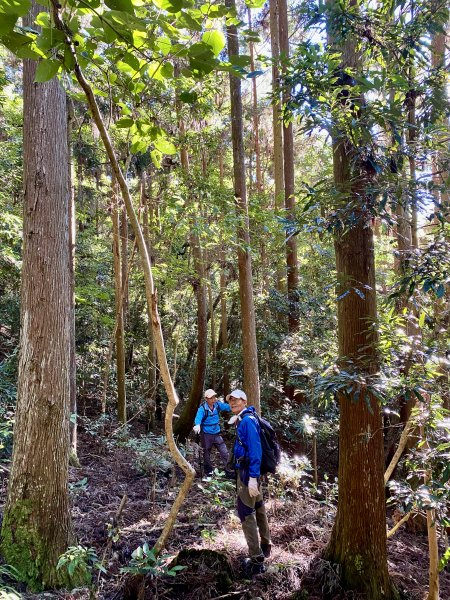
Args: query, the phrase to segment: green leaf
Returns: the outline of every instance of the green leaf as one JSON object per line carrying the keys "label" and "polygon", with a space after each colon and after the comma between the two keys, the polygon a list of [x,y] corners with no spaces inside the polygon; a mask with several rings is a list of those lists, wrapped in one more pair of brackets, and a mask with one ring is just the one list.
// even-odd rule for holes
{"label": "green leaf", "polygon": [[1,35],[13,30],[18,18],[18,15],[13,15],[4,14],[0,13],[0,35]]}
{"label": "green leaf", "polygon": [[225,36],[221,31],[217,30],[212,30],[214,31],[209,31],[205,32],[202,36],[202,41],[209,46],[210,46],[215,56],[218,56],[221,51],[224,47],[226,42],[225,41]]}
{"label": "green leaf", "polygon": [[178,13],[181,9],[183,4],[183,0],[153,0],[153,3],[159,8],[165,10],[170,13]]}
{"label": "green leaf", "polygon": [[60,62],[53,59],[44,59],[39,63],[37,67],[34,81],[39,83],[43,83],[48,81],[52,79],[58,72],[61,66]]}
{"label": "green leaf", "polygon": [[230,63],[237,66],[244,67],[249,66],[251,63],[251,57],[248,55],[230,55],[229,58]]}
{"label": "green leaf", "polygon": [[246,0],[245,4],[250,8],[260,8],[265,4],[265,0]]}
{"label": "green leaf", "polygon": [[159,150],[155,149],[150,152],[150,155],[153,163],[157,169],[161,168],[161,164],[162,154]]}
{"label": "green leaf", "polygon": [[164,76],[161,71],[162,66],[161,63],[154,61],[149,64],[148,69],[148,74],[150,78],[162,81],[164,80]]}
{"label": "green leaf", "polygon": [[125,129],[130,128],[134,124],[134,120],[131,118],[126,117],[119,119],[115,124],[116,127]]}
{"label": "green leaf", "polygon": [[161,153],[171,155],[176,154],[177,150],[173,143],[168,140],[164,138],[160,138],[154,142],[154,144],[155,148],[161,152]]}
{"label": "green leaf", "polygon": [[2,41],[3,45],[19,58],[25,59],[26,58],[33,59],[37,59],[41,57],[38,53],[32,50],[30,46],[33,41],[31,37],[12,31],[2,37]]}
{"label": "green leaf", "polygon": [[156,45],[164,56],[166,56],[170,52],[172,45],[170,39],[166,37],[158,37],[155,43]]}
{"label": "green leaf", "polygon": [[29,12],[31,5],[31,0],[2,0],[0,6],[0,13],[10,15],[25,16]]}
{"label": "green leaf", "polygon": [[198,98],[198,94],[196,92],[192,92],[184,91],[184,92],[180,93],[179,97],[182,102],[186,103],[191,104],[195,103]]}
{"label": "green leaf", "polygon": [[165,62],[167,63],[164,63],[161,69],[161,74],[162,74],[164,78],[168,79],[173,77],[174,69],[173,64],[169,62]]}
{"label": "green leaf", "polygon": [[422,311],[419,318],[419,327],[422,329],[424,325],[425,321],[426,313],[423,311]]}
{"label": "green leaf", "polygon": [[113,10],[122,11],[128,13],[134,14],[134,8],[131,0],[104,0],[107,7]]}

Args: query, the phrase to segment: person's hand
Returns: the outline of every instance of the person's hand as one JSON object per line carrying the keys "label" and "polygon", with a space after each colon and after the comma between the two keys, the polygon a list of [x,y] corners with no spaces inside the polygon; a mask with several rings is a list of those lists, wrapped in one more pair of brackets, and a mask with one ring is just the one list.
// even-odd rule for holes
{"label": "person's hand", "polygon": [[198,424],[193,427],[193,431],[197,434],[201,433],[200,432],[201,427],[200,424]]}
{"label": "person's hand", "polygon": [[256,497],[259,495],[258,482],[256,478],[254,478],[250,477],[249,479],[248,488],[250,497]]}

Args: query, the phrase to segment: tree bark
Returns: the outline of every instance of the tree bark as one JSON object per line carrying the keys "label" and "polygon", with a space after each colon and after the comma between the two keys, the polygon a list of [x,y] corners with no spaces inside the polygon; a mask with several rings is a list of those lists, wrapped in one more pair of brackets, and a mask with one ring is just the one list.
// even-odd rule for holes
{"label": "tree bark", "polygon": [[117,412],[118,420],[122,423],[126,423],[127,415],[125,377],[125,353],[124,330],[124,288],[122,276],[123,274],[120,235],[120,215],[122,211],[119,204],[117,189],[117,184],[113,176],[113,198],[111,214],[112,219],[113,239],[114,272],[115,292],[115,309],[116,317],[115,334],[116,356],[117,390]]}
{"label": "tree bark", "polygon": [[[72,538],[68,487],[71,347],[71,303],[69,213],[71,193],[70,189],[66,95],[57,78],[43,84],[34,82],[37,62],[24,59],[23,76],[24,110],[24,211],[22,288],[21,293],[21,333],[18,378],[18,389],[13,456],[7,499],[2,528],[2,554],[6,561],[22,573],[32,590],[61,585],[61,573],[55,570],[59,557],[67,548]],[[40,9],[34,2],[30,12],[23,20],[24,26],[35,27],[34,20]]]}
{"label": "tree bark", "polygon": [[[345,587],[365,594],[372,600],[387,600],[398,597],[389,577],[387,564],[385,498],[383,473],[384,469],[383,434],[380,405],[367,386],[355,381],[353,390],[338,394],[340,411],[339,464],[339,493],[336,519],[325,555],[330,562],[340,564],[342,581]],[[371,188],[370,174],[355,159],[357,152],[343,131],[333,132],[333,166],[335,186],[344,197],[343,206],[351,203],[354,217],[344,230],[335,232],[335,250],[339,300],[337,306],[340,368],[355,375],[355,380],[363,378],[370,384],[371,377],[375,376],[379,368],[375,323],[377,316],[375,282],[375,263],[370,211],[365,206],[366,190]],[[357,73],[362,66],[356,46],[356,41],[350,34],[338,46],[333,37],[333,10],[336,5],[334,0],[329,3],[329,45],[342,53],[342,61],[338,73],[345,79],[347,69]],[[357,115],[363,100],[350,92],[342,96],[342,103],[352,102],[351,110]]]}
{"label": "tree bark", "polygon": [[147,302],[151,307],[152,325],[160,370],[168,400],[165,416],[165,433],[171,455],[186,475],[185,479],[171,508],[162,531],[153,548],[154,554],[158,555],[164,547],[172,530],[180,508],[192,484],[195,474],[195,470],[180,452],[174,440],[172,423],[174,412],[179,402],[178,396],[170,376],[157,304],[151,265],[141,226],[136,215],[128,186],[119,164],[116,153],[104,123],[92,89],[85,77],[80,67],[70,34],[64,24],[59,12],[60,6],[57,0],[51,0],[51,4],[54,22],[57,29],[64,33],[67,45],[74,62],[74,73],[78,82],[84,93],[95,123],[99,130],[100,135],[113,172],[117,179],[141,256],[144,275]]}
{"label": "tree bark", "polygon": [[[297,305],[298,272],[297,245],[296,237],[287,232],[286,237],[287,292],[289,304],[288,327],[290,334],[298,331],[299,323]],[[285,197],[285,219],[294,220],[295,200],[294,157],[294,145],[293,126],[292,121],[284,125],[283,132],[283,154]],[[288,23],[287,0],[278,0],[279,12],[279,42],[282,61],[282,74],[286,75],[286,66],[289,55],[289,40]],[[283,81],[282,94],[282,101],[285,106],[290,101],[291,90]],[[294,396],[292,390],[289,396]]]}
{"label": "tree bark", "polygon": [[[148,383],[147,406],[148,426],[151,431],[155,425],[156,407],[156,394],[157,382],[155,345],[151,319],[151,307],[147,304],[148,330],[148,362],[147,371]],[[153,227],[152,190],[151,179],[149,178],[148,186],[146,183],[146,175],[144,170],[141,174],[141,204],[143,207],[143,234],[147,249],[148,255],[151,256],[151,234]]]}
{"label": "tree bark", "polygon": [[[260,394],[255,314],[254,304],[248,211],[245,175],[245,157],[243,139],[243,125],[241,87],[241,83],[239,78],[230,73],[230,84],[231,120],[233,155],[234,190],[236,210],[238,219],[237,233],[238,251],[239,290],[241,309],[243,360],[243,384],[250,404],[260,411]],[[236,25],[227,25],[228,56],[239,55],[239,40]],[[235,10],[235,0],[226,0],[226,6]]]}

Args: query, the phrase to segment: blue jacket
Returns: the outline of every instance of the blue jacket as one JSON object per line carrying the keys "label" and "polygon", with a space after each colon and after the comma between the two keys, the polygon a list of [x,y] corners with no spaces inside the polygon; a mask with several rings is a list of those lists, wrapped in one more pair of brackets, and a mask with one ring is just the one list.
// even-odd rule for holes
{"label": "blue jacket", "polygon": [[195,418],[194,425],[202,424],[200,425],[204,433],[211,434],[216,434],[220,433],[219,415],[221,411],[230,412],[231,408],[229,404],[219,401],[215,403],[212,410],[209,407],[206,401],[200,405]]}
{"label": "blue jacket", "polygon": [[239,470],[241,480],[244,484],[248,484],[248,477],[257,478],[260,476],[260,471],[262,455],[262,450],[260,436],[260,426],[255,415],[256,413],[254,406],[250,406],[241,414],[236,430],[236,438],[234,446],[234,450],[235,468]]}

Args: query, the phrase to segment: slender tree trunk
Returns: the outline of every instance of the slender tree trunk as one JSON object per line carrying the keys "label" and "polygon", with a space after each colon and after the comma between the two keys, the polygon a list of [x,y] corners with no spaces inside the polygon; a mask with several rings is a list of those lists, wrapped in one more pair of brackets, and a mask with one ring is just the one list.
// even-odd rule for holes
{"label": "slender tree trunk", "polygon": [[[287,287],[289,306],[288,326],[290,334],[296,332],[299,326],[298,313],[296,306],[297,299],[298,277],[297,242],[295,237],[287,232],[286,241]],[[294,147],[293,124],[290,122],[283,127],[283,151],[286,219],[294,220],[295,200],[294,155]],[[278,0],[279,12],[279,38],[280,52],[283,63],[282,72],[286,73],[286,64],[289,57],[289,40],[288,23],[287,0]],[[286,105],[290,100],[291,90],[283,82],[282,101]]]}
{"label": "slender tree trunk", "polygon": [[[248,211],[245,175],[245,157],[243,139],[243,124],[241,90],[241,83],[239,78],[230,73],[230,90],[233,156],[234,190],[238,224],[237,230],[238,252],[239,287],[241,308],[244,387],[250,403],[260,412],[260,395],[258,361],[252,273]],[[239,55],[239,40],[236,25],[228,25],[227,29],[228,55]],[[235,0],[226,0],[226,6],[235,10]]]}
{"label": "slender tree trunk", "polygon": [[[147,369],[148,379],[147,412],[149,429],[153,429],[155,425],[157,376],[156,369],[156,356],[154,338],[151,321],[151,309],[147,302],[148,332],[148,365]],[[151,177],[147,186],[146,179],[146,174],[144,170],[141,174],[141,204],[143,207],[143,234],[147,249],[148,254],[151,258],[151,232],[153,225],[152,192]]]}
{"label": "slender tree trunk", "polygon": [[[340,418],[339,459],[339,493],[336,519],[325,555],[328,560],[340,566],[342,581],[345,587],[365,594],[372,600],[388,600],[398,597],[388,575],[387,561],[383,439],[380,404],[366,386],[355,383],[353,393],[339,394]],[[355,379],[363,377],[369,382],[379,369],[379,361],[376,348],[377,334],[374,326],[377,318],[375,283],[375,262],[370,213],[365,206],[366,190],[371,188],[370,174],[355,159],[358,153],[342,131],[333,138],[333,165],[335,186],[344,197],[343,205],[352,204],[355,217],[345,230],[335,235],[335,249],[339,299],[337,304],[339,353],[341,368],[355,375]],[[333,34],[333,10],[338,4],[333,0],[329,2],[329,43],[342,52],[342,61],[338,73],[344,78],[347,70],[359,72],[361,60],[356,47],[356,40],[350,35],[337,47]],[[352,111],[357,112],[364,99],[354,96]],[[351,91],[341,98],[348,105],[351,100]]]}
{"label": "slender tree trunk", "polygon": [[[198,407],[201,401],[204,385],[207,361],[207,294],[205,282],[205,271],[203,254],[198,233],[191,233],[190,242],[196,276],[193,285],[197,303],[197,358],[190,391],[189,397],[182,410],[179,418],[174,427],[174,433],[182,442],[186,439],[192,427]],[[187,179],[189,175],[189,159],[187,148],[183,145],[180,152],[182,168]],[[176,102],[180,135],[183,140],[185,134],[185,127],[184,122],[180,115],[180,105],[178,99]]]}
{"label": "slender tree trunk", "polygon": [[128,269],[128,224],[126,210],[126,208],[122,203],[120,213],[120,226],[119,230],[120,240],[121,268],[122,292],[123,326],[125,331],[127,327],[129,310],[129,287],[128,282],[129,278]]}
{"label": "slender tree trunk", "polygon": [[212,291],[213,276],[211,274],[210,279],[208,286],[208,297],[210,317],[211,346],[211,350],[212,380],[212,388],[215,389],[216,385],[216,361],[217,363],[216,348],[217,344],[216,339],[216,324],[214,310],[214,304],[213,300]]}
{"label": "slender tree trunk", "polygon": [[[226,291],[227,283],[226,260],[226,254],[224,249],[222,246],[221,255],[220,291],[221,321],[220,320],[221,343],[221,350],[220,354],[223,356],[226,352],[228,347],[228,323],[227,304]],[[223,391],[224,399],[230,392],[230,379],[227,359],[222,358],[221,362],[223,378]]]}
{"label": "slender tree trunk", "polygon": [[[2,553],[6,562],[19,570],[32,590],[61,585],[61,574],[55,570],[59,556],[66,550],[72,538],[72,533],[68,489],[71,348],[72,341],[69,218],[70,199],[69,160],[67,137],[67,109],[65,92],[56,78],[43,84],[34,82],[37,62],[24,59],[23,76],[24,110],[24,214],[22,286],[21,293],[21,333],[18,376],[18,394],[14,432],[14,446],[7,501],[2,526]],[[36,28],[33,21],[41,9],[34,2],[30,12],[23,20],[24,26]]]}
{"label": "slender tree trunk", "polygon": [[[274,202],[274,206],[276,211],[280,210],[284,203],[284,172],[283,149],[283,133],[281,107],[280,86],[279,68],[278,63],[280,55],[279,40],[279,11],[278,0],[270,0],[270,29],[271,43],[272,65],[272,92],[273,96],[272,111],[273,151]],[[284,281],[285,277],[282,265],[278,262],[276,274],[276,289],[280,292],[285,291]]]}
{"label": "slender tree trunk", "polygon": [[116,323],[115,330],[116,352],[117,392],[117,411],[118,419],[121,423],[125,423],[127,419],[126,414],[127,410],[126,403],[125,370],[125,355],[124,332],[123,307],[123,282],[122,277],[123,271],[121,262],[120,225],[120,216],[121,210],[118,197],[117,189],[117,185],[113,177],[113,202],[111,214],[112,218],[113,238],[114,273],[115,289],[115,301]]}
{"label": "slender tree trunk", "polygon": [[[262,184],[262,176],[260,151],[259,130],[258,102],[257,93],[256,77],[252,77],[252,111],[253,131],[253,135],[255,158],[256,180],[256,189],[257,193],[262,193],[263,189]],[[251,72],[255,72],[254,49],[254,42],[249,42],[250,57],[251,61],[250,66]],[[248,20],[248,24],[250,31],[252,28],[251,11],[249,7],[247,10]]]}

